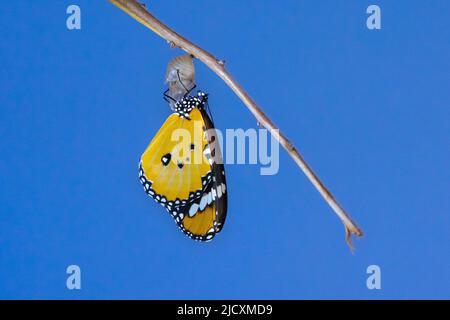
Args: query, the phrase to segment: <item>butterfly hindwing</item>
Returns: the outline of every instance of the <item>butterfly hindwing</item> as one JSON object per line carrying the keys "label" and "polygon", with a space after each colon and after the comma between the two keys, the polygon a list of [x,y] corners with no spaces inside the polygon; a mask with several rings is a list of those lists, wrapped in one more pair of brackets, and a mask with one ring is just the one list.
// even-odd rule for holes
{"label": "butterfly hindwing", "polygon": [[[214,127],[211,120],[204,109],[206,94],[198,93],[197,97],[187,97],[178,102],[175,112],[166,121],[150,143],[141,158],[139,172],[140,180],[147,194],[167,209],[183,232],[195,240],[211,240],[216,233],[220,231],[225,221],[227,205],[224,169],[220,155],[220,145],[211,143],[215,135]],[[210,151],[213,144],[215,149]]]}

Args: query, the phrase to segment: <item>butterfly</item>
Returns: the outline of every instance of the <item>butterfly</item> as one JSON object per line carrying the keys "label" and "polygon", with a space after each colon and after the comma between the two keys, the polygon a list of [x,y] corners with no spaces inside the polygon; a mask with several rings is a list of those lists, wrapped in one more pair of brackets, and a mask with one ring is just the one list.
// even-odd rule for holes
{"label": "butterfly", "polygon": [[201,91],[192,97],[187,89],[187,93],[178,100],[172,101],[173,112],[168,118],[154,137],[142,155],[139,164],[139,179],[146,193],[169,212],[178,226],[186,235],[195,240],[210,241],[222,228],[225,222],[227,211],[227,190],[224,167],[219,144],[217,140],[214,125],[206,110],[208,95]]}

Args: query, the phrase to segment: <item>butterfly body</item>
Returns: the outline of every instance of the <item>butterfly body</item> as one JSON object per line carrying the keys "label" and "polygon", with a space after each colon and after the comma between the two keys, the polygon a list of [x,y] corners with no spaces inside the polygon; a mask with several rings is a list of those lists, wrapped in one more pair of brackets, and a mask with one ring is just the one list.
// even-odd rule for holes
{"label": "butterfly body", "polygon": [[196,96],[187,95],[174,104],[174,111],[168,118],[142,155],[139,166],[139,179],[144,188],[145,192],[169,212],[181,230],[194,240],[209,241],[221,230],[225,221],[227,208],[227,194],[224,167],[221,159],[220,147],[216,141],[214,126],[205,109],[208,95],[199,91]]}

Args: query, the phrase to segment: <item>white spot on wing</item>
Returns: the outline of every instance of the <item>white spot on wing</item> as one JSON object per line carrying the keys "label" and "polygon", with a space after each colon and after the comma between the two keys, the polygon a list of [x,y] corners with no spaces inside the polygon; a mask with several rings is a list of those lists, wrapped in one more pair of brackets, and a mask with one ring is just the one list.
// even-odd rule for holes
{"label": "white spot on wing", "polygon": [[220,185],[218,186],[217,187],[217,196],[219,199],[222,195],[222,190]]}
{"label": "white spot on wing", "polygon": [[192,204],[189,210],[189,216],[191,217],[195,215],[197,213],[198,209],[198,204],[194,203],[195,204]]}
{"label": "white spot on wing", "polygon": [[213,200],[212,197],[212,192],[209,192],[207,196],[207,200],[208,204],[211,204]]}
{"label": "white spot on wing", "polygon": [[199,205],[199,209],[202,210],[204,209],[207,203],[207,195],[204,195],[201,200]]}

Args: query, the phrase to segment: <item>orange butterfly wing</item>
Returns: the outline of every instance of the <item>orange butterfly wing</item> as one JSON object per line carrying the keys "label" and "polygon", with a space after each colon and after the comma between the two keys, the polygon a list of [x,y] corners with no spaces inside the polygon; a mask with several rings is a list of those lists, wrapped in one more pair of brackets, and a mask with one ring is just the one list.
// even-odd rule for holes
{"label": "orange butterfly wing", "polygon": [[139,168],[139,178],[147,194],[167,209],[183,232],[193,239],[205,241],[211,240],[221,229],[225,221],[227,206],[227,200],[224,167],[221,160],[219,144],[214,143],[213,156],[212,158],[210,148],[215,137],[213,124],[203,107],[206,96],[199,93],[197,98],[189,97],[176,104],[182,109],[179,113],[175,112],[168,118],[142,155]]}

